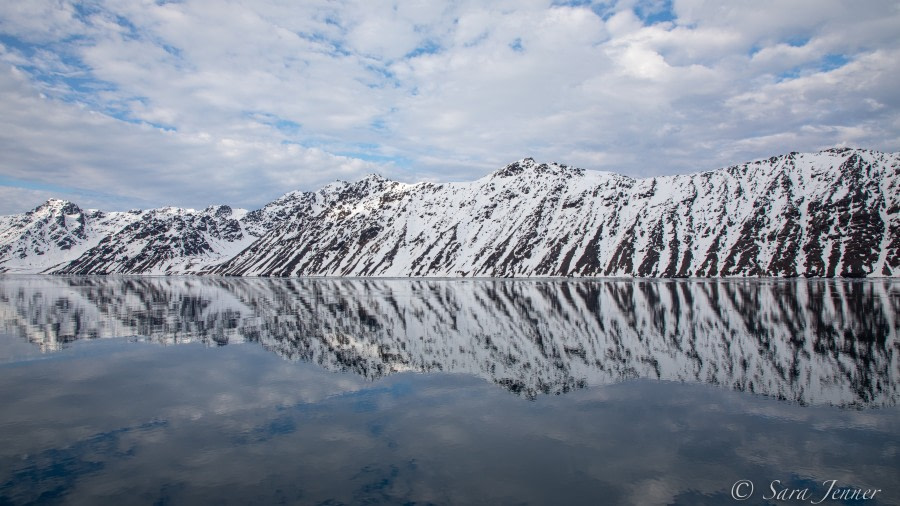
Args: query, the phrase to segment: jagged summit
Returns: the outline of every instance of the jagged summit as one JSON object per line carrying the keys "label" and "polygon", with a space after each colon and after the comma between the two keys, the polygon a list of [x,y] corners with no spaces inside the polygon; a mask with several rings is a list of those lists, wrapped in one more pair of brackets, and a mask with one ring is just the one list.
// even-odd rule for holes
{"label": "jagged summit", "polygon": [[42,212],[59,213],[69,215],[82,213],[82,209],[74,203],[68,200],[53,198],[49,198],[47,201],[33,209],[30,213],[38,213]]}
{"label": "jagged summit", "polygon": [[382,182],[387,181],[389,180],[387,179],[381,175],[376,173],[371,173],[367,175],[360,181]]}
{"label": "jagged summit", "polygon": [[538,176],[583,176],[585,172],[583,169],[576,168],[554,162],[548,163],[538,163],[534,158],[528,157],[512,163],[490,174],[492,178],[505,178],[532,174]]}
{"label": "jagged summit", "polygon": [[55,199],[41,206],[49,215],[33,212],[0,218],[0,272],[39,272],[77,274],[130,273],[182,273],[273,276],[626,276],[651,277],[770,276],[834,277],[900,276],[900,154],[838,147],[816,153],[791,153],[711,171],[641,179],[524,158],[473,182],[405,184],[373,174],[355,182],[336,181],[314,192],[291,192],[250,213],[216,205],[201,211],[172,208],[121,213],[86,213]]}
{"label": "jagged summit", "polygon": [[55,208],[62,207],[67,205],[72,204],[70,201],[62,199],[54,198],[49,198],[47,201],[39,206],[38,207],[42,207]]}

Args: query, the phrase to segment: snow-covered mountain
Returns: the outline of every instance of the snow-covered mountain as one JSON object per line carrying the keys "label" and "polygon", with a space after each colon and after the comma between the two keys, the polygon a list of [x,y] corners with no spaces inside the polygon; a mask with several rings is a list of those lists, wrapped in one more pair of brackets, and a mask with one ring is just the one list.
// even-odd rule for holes
{"label": "snow-covered mountain", "polygon": [[172,208],[120,212],[84,211],[73,203],[52,198],[32,211],[19,215],[0,217],[0,272],[21,273],[53,272],[63,274],[71,272],[149,274],[165,274],[197,271],[210,268],[231,257],[257,238],[239,220],[247,214],[245,210],[233,210],[227,206],[214,206],[201,211]]}
{"label": "snow-covered mountain", "polygon": [[0,272],[39,272],[69,274],[144,273],[204,273],[264,276],[589,276],[688,277],[734,276],[790,276],[829,277],[900,276],[900,154],[853,149],[834,149],[810,154],[795,153],[702,173],[642,179],[523,159],[474,182],[405,184],[371,176],[354,183],[336,182],[316,192],[292,192],[254,212],[235,211],[223,206],[197,211],[170,208],[122,213],[83,212],[71,203],[53,200],[29,213],[0,218]]}
{"label": "snow-covered mountain", "polygon": [[804,403],[862,407],[895,406],[900,399],[900,285],[891,280],[637,280],[570,281],[566,280],[460,280],[284,279],[205,277],[93,277],[11,276],[0,279],[0,333],[24,338],[46,350],[55,350],[73,340],[125,336],[167,344],[196,341],[215,345],[255,341],[286,359],[315,363],[329,370],[353,373],[372,380],[402,371],[462,373],[477,376],[524,397],[564,393],[580,387],[606,385],[634,378],[705,383]]}

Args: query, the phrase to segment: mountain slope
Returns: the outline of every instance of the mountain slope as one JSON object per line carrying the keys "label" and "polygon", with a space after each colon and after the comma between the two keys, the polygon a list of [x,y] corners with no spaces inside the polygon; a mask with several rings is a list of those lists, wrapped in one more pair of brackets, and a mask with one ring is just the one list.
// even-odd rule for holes
{"label": "mountain slope", "polygon": [[52,272],[59,274],[90,273],[95,274],[121,273],[128,274],[164,274],[189,272],[206,268],[228,258],[256,238],[245,232],[239,221],[233,217],[234,212],[229,206],[214,206],[199,212],[175,208],[165,208],[141,212],[138,219],[104,237],[93,247],[65,266]]}
{"label": "mountain slope", "polygon": [[900,198],[900,155],[858,150],[833,150],[814,154],[792,154],[710,172],[639,180],[609,173],[587,171],[525,158],[475,182],[407,185],[372,176],[354,184],[333,185],[311,195],[308,210],[288,220],[213,272],[222,274],[280,276],[313,275],[352,276],[622,276],[675,277],[698,276],[896,276],[900,265]]}
{"label": "mountain slope", "polygon": [[134,223],[141,216],[139,211],[128,212],[106,213],[99,211],[84,211],[73,203],[57,199],[51,199],[31,211],[18,215],[0,217],[0,272],[19,272],[30,273],[41,272],[62,267],[89,250],[110,233]]}
{"label": "mountain slope", "polygon": [[200,211],[172,208],[119,212],[83,211],[74,203],[52,199],[32,211],[19,215],[0,217],[0,272],[23,273],[51,272],[61,274],[80,272],[95,274],[160,274],[189,272],[221,263],[257,238],[244,230],[238,218],[247,213],[243,210],[233,211],[229,206],[216,206]]}
{"label": "mountain slope", "polygon": [[63,274],[148,274],[203,273],[262,276],[627,276],[652,277],[773,276],[835,277],[900,276],[900,154],[837,148],[813,154],[796,153],[703,173],[642,179],[551,164],[540,164],[527,157],[474,182],[405,184],[371,176],[355,183],[335,182],[316,192],[292,192],[254,212],[233,211],[226,205],[198,211],[171,208],[123,213],[83,212],[73,204],[54,200],[24,215],[0,217],[0,272],[49,272]]}

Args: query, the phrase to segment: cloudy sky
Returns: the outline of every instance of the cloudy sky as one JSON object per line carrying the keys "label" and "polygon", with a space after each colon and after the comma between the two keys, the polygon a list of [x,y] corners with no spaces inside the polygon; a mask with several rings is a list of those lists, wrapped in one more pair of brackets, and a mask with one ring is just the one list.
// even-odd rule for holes
{"label": "cloudy sky", "polygon": [[260,1],[13,0],[0,2],[0,214],[25,211],[53,195],[107,210],[170,205],[200,208],[219,202],[253,209],[292,189],[311,190],[336,179],[353,180],[372,172],[403,181],[463,181],[477,178],[524,156],[643,177],[705,170],[791,151],[813,151],[838,145],[900,151],[900,4],[894,0],[610,1],[420,1],[282,0]]}

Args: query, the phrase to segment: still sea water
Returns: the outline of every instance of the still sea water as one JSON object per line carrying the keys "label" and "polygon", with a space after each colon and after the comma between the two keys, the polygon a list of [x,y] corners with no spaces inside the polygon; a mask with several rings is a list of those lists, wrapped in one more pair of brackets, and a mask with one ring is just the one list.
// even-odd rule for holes
{"label": "still sea water", "polygon": [[0,276],[0,504],[637,504],[900,504],[900,283],[884,280],[811,280],[574,281],[277,279],[200,277],[70,277]]}

